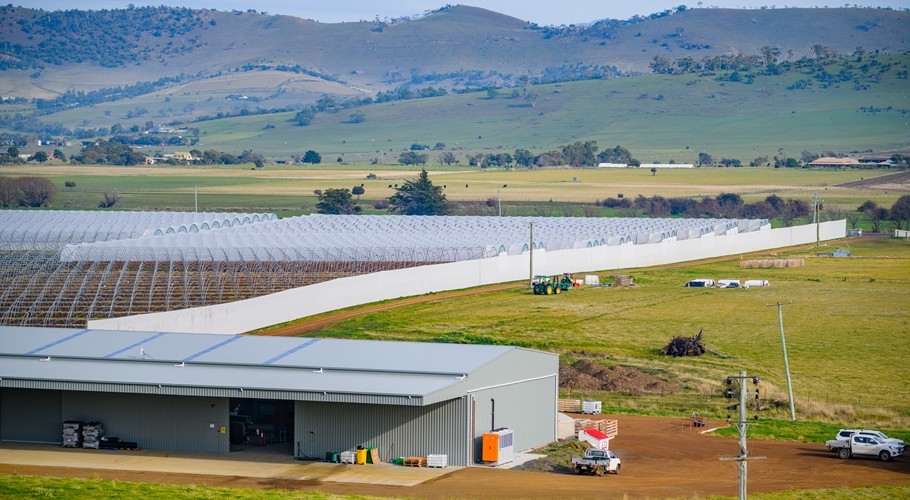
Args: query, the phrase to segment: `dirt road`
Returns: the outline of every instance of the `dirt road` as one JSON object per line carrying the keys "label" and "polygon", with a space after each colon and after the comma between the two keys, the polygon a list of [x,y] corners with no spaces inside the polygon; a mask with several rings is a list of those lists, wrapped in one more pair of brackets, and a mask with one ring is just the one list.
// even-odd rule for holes
{"label": "dirt road", "polygon": [[[614,416],[619,422],[619,435],[611,442],[611,447],[623,461],[621,474],[602,477],[577,475],[571,472],[536,472],[476,466],[457,470],[414,486],[391,486],[379,484],[288,479],[287,476],[265,478],[210,474],[193,471],[181,474],[81,468],[77,458],[71,467],[46,467],[0,464],[0,473],[30,474],[75,477],[93,477],[129,481],[251,488],[277,488],[328,493],[435,499],[476,498],[700,498],[711,495],[736,496],[738,491],[738,462],[720,460],[739,454],[738,440],[701,434],[681,425],[682,419],[630,416]],[[839,459],[820,444],[804,444],[768,441],[749,441],[749,455],[767,458],[748,462],[748,493],[855,486],[906,484],[910,481],[910,458],[902,457],[887,463],[872,459]]]}

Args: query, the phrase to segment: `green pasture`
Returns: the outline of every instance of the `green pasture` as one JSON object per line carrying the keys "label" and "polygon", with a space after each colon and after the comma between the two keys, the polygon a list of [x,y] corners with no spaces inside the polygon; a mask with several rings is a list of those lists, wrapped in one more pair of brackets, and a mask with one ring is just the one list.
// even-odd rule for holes
{"label": "green pasture", "polygon": [[[868,199],[888,208],[903,194],[894,190],[845,188],[838,185],[891,173],[878,170],[829,170],[750,168],[663,169],[653,173],[644,169],[553,169],[519,170],[429,167],[432,181],[443,188],[448,200],[459,204],[479,206],[482,212],[464,212],[473,214],[496,215],[501,203],[504,215],[585,215],[583,207],[592,209],[606,198],[649,196],[701,198],[727,192],[737,193],[747,202],[760,201],[773,194],[785,199],[798,199],[810,203],[817,194],[827,212],[834,216],[834,210],[851,211]],[[122,198],[119,210],[193,210],[197,204],[201,211],[275,211],[283,216],[315,212],[316,189],[364,187],[365,193],[359,201],[366,213],[382,213],[371,208],[375,203],[394,194],[396,187],[417,176],[419,167],[361,165],[305,166],[270,165],[259,171],[248,166],[190,167],[121,167],[46,165],[0,166],[0,176],[17,177],[34,175],[47,177],[58,186],[58,194],[50,209],[94,209],[107,191],[117,192]],[[611,211],[597,209],[593,215],[617,215]],[[74,188],[65,188],[67,180],[76,183]],[[372,173],[376,179],[366,179]]]}
{"label": "green pasture", "polygon": [[[815,248],[786,253],[741,257],[802,259],[803,267],[752,269],[741,268],[739,258],[717,263],[700,263],[669,269],[572,270],[582,274],[598,274],[603,282],[611,282],[611,275],[631,275],[634,287],[581,287],[556,296],[535,296],[526,288],[430,302],[359,316],[322,329],[320,336],[385,340],[457,342],[518,345],[560,353],[563,363],[590,358],[604,364],[636,367],[662,379],[679,383],[677,390],[658,394],[601,393],[564,391],[563,397],[601,399],[610,412],[638,412],[685,416],[695,410],[714,419],[726,417],[730,402],[722,397],[724,377],[744,371],[761,378],[762,418],[789,418],[778,308],[780,302],[798,419],[851,425],[906,426],[910,409],[905,396],[910,370],[904,360],[910,356],[910,314],[907,309],[910,286],[910,242],[886,238],[868,242],[834,241],[820,250],[848,249],[853,254],[848,258],[817,257]],[[668,358],[659,351],[676,335],[694,336],[701,330],[710,353],[700,357]],[[770,287],[743,289],[687,288],[682,285],[695,278],[770,280]]]}

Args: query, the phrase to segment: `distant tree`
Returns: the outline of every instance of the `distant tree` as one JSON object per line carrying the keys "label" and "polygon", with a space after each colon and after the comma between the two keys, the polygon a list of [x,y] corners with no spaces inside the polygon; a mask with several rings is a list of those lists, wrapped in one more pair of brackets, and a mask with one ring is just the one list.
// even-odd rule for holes
{"label": "distant tree", "polygon": [[424,153],[418,153],[414,151],[409,151],[400,153],[398,160],[400,164],[407,165],[424,165],[427,163],[429,156]]}
{"label": "distant tree", "polygon": [[655,176],[657,171],[657,169],[656,167],[652,167],[650,170],[652,174],[652,176]]}
{"label": "distant tree", "polygon": [[0,207],[8,208],[17,204],[17,193],[16,180],[10,177],[0,176]]}
{"label": "distant tree", "polygon": [[903,195],[893,204],[889,212],[891,220],[895,223],[895,229],[910,229],[910,195]]}
{"label": "distant tree", "polygon": [[16,191],[17,205],[24,207],[46,207],[53,201],[56,195],[56,188],[50,180],[40,177],[24,177],[16,179]]}
{"label": "distant tree", "polygon": [[423,169],[416,180],[408,180],[389,198],[390,210],[405,215],[448,215],[448,203],[441,187],[433,185],[429,178],[427,170]]}
{"label": "distant tree", "polygon": [[316,110],[312,107],[307,107],[295,114],[294,120],[298,125],[303,126],[309,125],[316,116]]}
{"label": "distant tree", "polygon": [[365,121],[366,117],[363,112],[357,111],[358,112],[351,113],[348,118],[348,123],[355,124],[362,123]]}
{"label": "distant tree", "polygon": [[113,208],[119,204],[121,200],[121,196],[115,191],[105,191],[103,194],[103,200],[98,204],[98,208]]}
{"label": "distant tree", "polygon": [[713,157],[709,154],[705,152],[698,152],[698,158],[697,162],[699,166],[713,166],[714,162]]}
{"label": "distant tree", "polygon": [[316,191],[318,201],[316,205],[317,211],[321,214],[342,214],[347,215],[360,213],[362,209],[354,203],[351,191],[346,188],[338,189],[330,188],[323,191]]}
{"label": "distant tree", "polygon": [[434,145],[433,149],[436,150],[443,150],[446,146],[447,145],[443,142],[438,142]]}
{"label": "distant tree", "polygon": [[47,153],[43,151],[36,151],[29,160],[36,161],[42,163],[47,161],[49,159]]}
{"label": "distant tree", "polygon": [[265,164],[265,158],[261,154],[255,153],[250,150],[244,150],[238,158],[240,163],[251,163],[258,169],[264,168]]}
{"label": "distant tree", "polygon": [[321,163],[322,159],[320,154],[313,150],[307,150],[304,154],[302,159],[303,163],[317,164]]}
{"label": "distant tree", "polygon": [[429,146],[427,145],[415,143],[410,146],[409,150],[412,151],[424,151],[429,149]]}
{"label": "distant tree", "polygon": [[66,155],[59,149],[54,149],[53,154],[54,157],[63,161],[67,160],[66,159]]}
{"label": "distant tree", "polygon": [[714,199],[717,203],[718,211],[715,215],[716,217],[727,218],[733,218],[738,217],[741,215],[744,204],[743,200],[740,195],[733,193],[721,193]]}
{"label": "distant tree", "polygon": [[452,165],[457,163],[457,157],[453,152],[449,151],[442,153],[439,157],[439,161],[441,165]]}
{"label": "distant tree", "polygon": [[792,226],[798,219],[808,216],[811,212],[809,204],[801,200],[788,199],[783,208],[778,215],[779,219],[788,227]]}
{"label": "distant tree", "polygon": [[72,189],[76,187],[76,183],[73,181],[65,181],[64,186],[65,184],[65,187],[71,191],[72,191]]}
{"label": "distant tree", "polygon": [[619,145],[612,149],[608,149],[598,153],[597,158],[598,161],[604,163],[615,163],[636,166],[640,165],[640,162],[634,158],[629,150]]}
{"label": "distant tree", "polygon": [[525,149],[516,149],[513,155],[513,159],[517,165],[525,167],[531,167],[534,163],[535,157],[529,150]]}
{"label": "distant tree", "polygon": [[365,190],[363,186],[359,186],[354,186],[351,190],[352,195],[356,195],[358,200],[360,200],[360,196],[364,194]]}

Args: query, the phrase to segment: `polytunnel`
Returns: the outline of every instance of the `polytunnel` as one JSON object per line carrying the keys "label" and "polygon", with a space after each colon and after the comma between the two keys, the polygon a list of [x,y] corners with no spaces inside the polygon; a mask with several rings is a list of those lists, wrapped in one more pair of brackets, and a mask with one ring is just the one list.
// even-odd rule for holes
{"label": "polytunnel", "polygon": [[748,232],[770,227],[766,220],[514,217],[358,215],[311,215],[280,219],[274,214],[212,213],[54,211],[9,210],[0,221],[0,309],[0,325],[82,327],[90,320],[181,309],[235,301],[348,276],[424,265],[522,254],[534,247],[534,252],[621,245],[655,243],[673,238],[688,239],[713,235],[715,231]]}

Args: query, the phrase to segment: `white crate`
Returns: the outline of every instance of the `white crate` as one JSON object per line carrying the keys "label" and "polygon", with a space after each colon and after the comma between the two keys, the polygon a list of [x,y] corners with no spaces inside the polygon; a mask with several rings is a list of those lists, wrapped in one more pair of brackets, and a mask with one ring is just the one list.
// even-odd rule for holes
{"label": "white crate", "polygon": [[586,400],[582,402],[582,414],[600,414],[602,411],[602,402],[594,400]]}
{"label": "white crate", "polygon": [[351,464],[355,463],[355,451],[344,451],[339,454],[339,459],[340,463]]}
{"label": "white crate", "polygon": [[427,467],[437,467],[442,468],[447,467],[447,455],[443,454],[431,454],[427,456]]}

